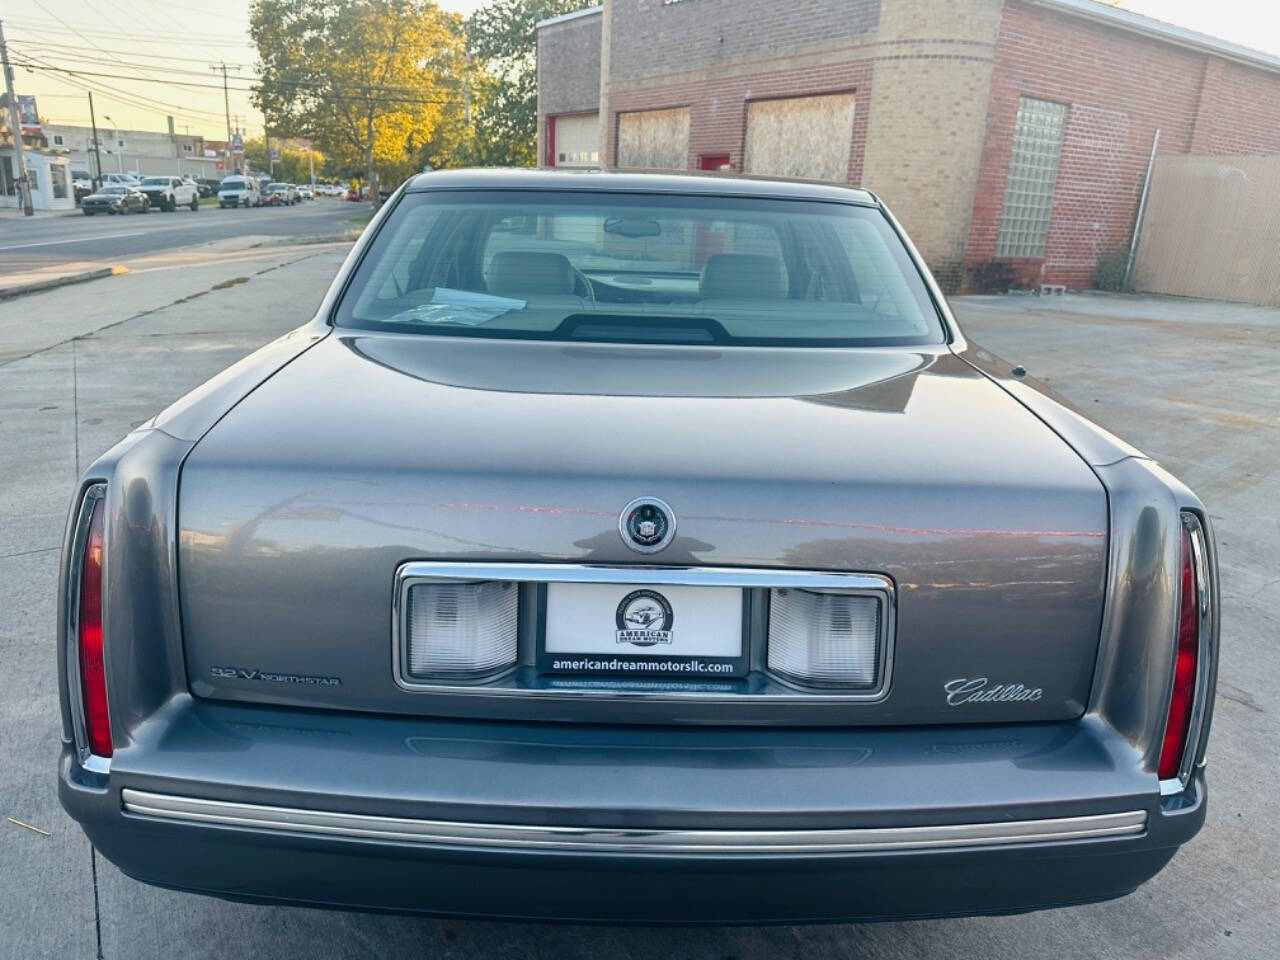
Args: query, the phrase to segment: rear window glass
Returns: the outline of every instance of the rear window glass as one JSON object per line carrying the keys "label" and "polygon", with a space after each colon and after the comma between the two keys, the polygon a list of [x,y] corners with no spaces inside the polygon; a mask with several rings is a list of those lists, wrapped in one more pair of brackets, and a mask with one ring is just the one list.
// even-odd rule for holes
{"label": "rear window glass", "polygon": [[141,182],[143,186],[160,185],[166,186],[170,185],[170,178],[164,177],[146,177]]}
{"label": "rear window glass", "polygon": [[943,334],[935,306],[902,243],[880,211],[870,207],[830,202],[640,194],[440,191],[405,195],[381,228],[335,312],[338,325],[436,335],[486,336],[571,341],[800,345],[904,345],[942,342]]}

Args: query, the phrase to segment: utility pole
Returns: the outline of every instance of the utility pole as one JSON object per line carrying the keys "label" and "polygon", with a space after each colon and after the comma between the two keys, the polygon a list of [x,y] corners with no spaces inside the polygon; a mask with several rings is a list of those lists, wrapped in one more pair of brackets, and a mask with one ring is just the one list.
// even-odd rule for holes
{"label": "utility pole", "polygon": [[93,101],[92,92],[88,93],[94,151],[96,162],[96,173],[94,181],[94,190],[101,189],[102,179],[102,166],[98,131],[96,125],[96,120]]}
{"label": "utility pole", "polygon": [[2,20],[0,23],[0,63],[3,69],[10,110],[10,122],[12,130],[17,174],[17,183],[22,199],[24,216],[33,216],[33,207],[30,188],[25,161],[20,115],[13,86],[13,72],[9,64],[8,53],[3,32]]}
{"label": "utility pole", "polygon": [[210,69],[215,72],[221,72],[224,86],[224,106],[226,117],[226,146],[224,152],[224,176],[232,173],[231,165],[232,145],[232,130],[229,103],[229,93],[227,81],[227,65],[223,62],[218,65],[210,65]]}

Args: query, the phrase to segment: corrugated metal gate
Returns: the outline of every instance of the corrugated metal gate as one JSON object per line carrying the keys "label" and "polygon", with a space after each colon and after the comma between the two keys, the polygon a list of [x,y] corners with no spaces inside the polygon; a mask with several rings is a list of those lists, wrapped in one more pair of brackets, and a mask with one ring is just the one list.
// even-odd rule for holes
{"label": "corrugated metal gate", "polygon": [[1280,306],[1280,156],[1234,156],[1168,155],[1156,159],[1147,207],[1144,213],[1131,284],[1138,291]]}

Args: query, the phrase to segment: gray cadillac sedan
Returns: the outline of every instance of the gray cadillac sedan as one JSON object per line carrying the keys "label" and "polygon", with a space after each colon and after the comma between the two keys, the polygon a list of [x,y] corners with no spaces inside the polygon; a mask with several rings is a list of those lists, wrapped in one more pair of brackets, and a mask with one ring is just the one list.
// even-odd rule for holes
{"label": "gray cadillac sedan", "polygon": [[406,183],[364,232],[312,320],[222,373],[133,432],[85,471],[70,512],[60,583],[61,801],[106,858],[144,882],[240,900],[494,917],[633,922],[802,922],[1012,912],[1121,896],[1154,876],[1205,821],[1205,756],[1217,663],[1218,593],[1213,538],[1203,504],[1162,468],[963,335],[922,261],[874,194],[836,186],[723,177],[487,171],[426,174]]}

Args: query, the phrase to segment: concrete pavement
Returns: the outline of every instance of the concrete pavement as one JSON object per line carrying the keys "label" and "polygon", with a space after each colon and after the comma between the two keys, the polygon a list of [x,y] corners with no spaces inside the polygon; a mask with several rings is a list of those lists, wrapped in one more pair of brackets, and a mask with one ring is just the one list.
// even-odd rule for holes
{"label": "concrete pavement", "polygon": [[58,264],[76,261],[115,263],[125,259],[246,235],[283,236],[336,233],[351,225],[352,218],[369,213],[369,205],[325,198],[286,208],[224,209],[202,205],[198,213],[183,209],[169,214],[154,211],[146,215],[93,216],[61,216],[23,220],[6,219],[0,223],[0,276],[49,268]]}
{"label": "concrete pavement", "polygon": [[[97,859],[103,956],[108,960],[217,957],[654,958],[984,958],[1237,958],[1255,960],[1280,955],[1280,875],[1280,804],[1273,787],[1280,754],[1280,721],[1269,695],[1280,669],[1275,640],[1280,604],[1280,310],[1140,298],[1067,297],[1050,300],[994,296],[955,302],[967,330],[985,345],[1049,381],[1102,423],[1159,459],[1201,493],[1214,516],[1222,559],[1224,646],[1211,758],[1211,799],[1208,827],[1157,879],[1122,901],[1021,916],[858,926],[681,929],[599,928],[446,921],[234,904],[144,887]],[[0,665],[0,958],[93,958],[96,945],[89,846],[56,804],[54,760],[58,726],[53,648],[57,551],[67,505],[78,470],[135,424],[253,348],[304,320],[342,257],[343,247],[312,247],[225,250],[239,259],[153,263],[152,270],[35,296],[41,325],[15,324],[0,304]],[[15,816],[52,832],[47,838],[2,821]]]}

